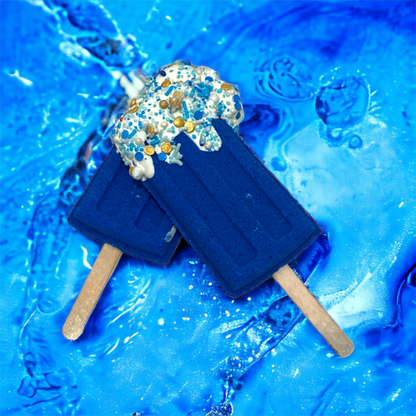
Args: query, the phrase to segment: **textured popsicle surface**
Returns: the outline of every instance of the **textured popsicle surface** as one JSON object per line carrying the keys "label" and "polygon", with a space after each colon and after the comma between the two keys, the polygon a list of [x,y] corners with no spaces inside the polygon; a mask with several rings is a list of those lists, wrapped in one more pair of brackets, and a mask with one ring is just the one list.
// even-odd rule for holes
{"label": "textured popsicle surface", "polygon": [[183,155],[183,166],[163,163],[155,159],[155,176],[143,182],[167,213],[171,219],[208,267],[227,293],[231,296],[238,297],[268,279],[273,273],[298,255],[321,233],[321,229],[299,204],[265,167],[227,123],[220,119],[213,119],[213,125],[222,139],[222,148],[217,152],[201,152],[183,132],[176,138],[176,142],[181,144],[181,151]]}
{"label": "textured popsicle surface", "polygon": [[127,254],[160,264],[164,265],[168,264],[181,238],[180,233],[176,232],[170,239],[172,224],[166,215],[151,196],[140,181],[134,180],[129,174],[128,169],[123,163],[114,146],[109,155],[92,178],[87,187],[68,217],[68,222],[77,229],[88,236],[101,242],[110,244]]}

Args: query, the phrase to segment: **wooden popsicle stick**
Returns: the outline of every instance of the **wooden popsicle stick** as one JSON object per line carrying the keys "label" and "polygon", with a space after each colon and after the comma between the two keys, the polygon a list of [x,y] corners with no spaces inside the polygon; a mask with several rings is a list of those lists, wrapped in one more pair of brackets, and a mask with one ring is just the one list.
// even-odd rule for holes
{"label": "wooden popsicle stick", "polygon": [[75,340],[79,338],[83,332],[84,328],[100,297],[105,287],[117,265],[123,253],[118,249],[108,244],[104,244],[74,304],[70,313],[67,318],[62,330],[63,335],[69,340]]}
{"label": "wooden popsicle stick", "polygon": [[354,345],[352,342],[317,300],[289,266],[285,265],[271,276],[280,284],[283,289],[333,349],[340,357],[348,357],[354,350]]}

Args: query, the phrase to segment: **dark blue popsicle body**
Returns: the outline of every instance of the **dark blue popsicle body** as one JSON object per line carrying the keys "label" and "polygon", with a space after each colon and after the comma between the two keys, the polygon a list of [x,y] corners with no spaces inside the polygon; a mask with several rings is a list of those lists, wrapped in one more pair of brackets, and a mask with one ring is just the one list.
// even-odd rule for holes
{"label": "dark blue popsicle body", "polygon": [[115,153],[117,149],[113,146],[112,150],[91,179],[87,187],[72,210],[67,221],[78,230],[90,237],[103,243],[107,243],[130,255],[163,265],[167,265],[172,257],[179,243],[181,236],[178,230],[169,243],[165,239],[172,227],[172,223],[143,185],[141,181],[136,180],[131,177],[119,154]]}
{"label": "dark blue popsicle body", "polygon": [[322,231],[318,225],[289,193],[265,167],[243,141],[223,119],[213,119],[213,125],[222,139],[222,147],[217,152],[206,152],[199,150],[187,135],[182,133],[176,137],[175,142],[180,143],[183,166],[162,162],[154,157],[155,173],[154,178],[146,180],[144,184],[166,212],[188,242],[194,249],[229,295],[233,297],[240,296],[269,278],[274,272],[300,254]]}

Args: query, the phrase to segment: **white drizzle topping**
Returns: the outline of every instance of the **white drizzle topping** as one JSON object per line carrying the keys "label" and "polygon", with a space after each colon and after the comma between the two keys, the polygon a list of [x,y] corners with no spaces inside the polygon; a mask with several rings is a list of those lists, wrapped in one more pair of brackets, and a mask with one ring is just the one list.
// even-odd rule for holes
{"label": "white drizzle topping", "polygon": [[180,144],[175,144],[175,137],[182,132],[186,133],[200,150],[209,152],[218,151],[221,147],[221,139],[210,122],[215,118],[222,118],[238,132],[238,124],[242,121],[244,114],[237,85],[223,82],[216,71],[204,66],[194,67],[190,61],[179,61],[163,67],[153,76],[141,77],[145,85],[138,98],[132,100],[128,109],[120,116],[111,132],[111,138],[126,165],[130,167],[130,174],[136,179],[145,180],[154,176],[154,167],[152,157],[156,157],[165,162],[182,166],[182,156],[180,152]]}

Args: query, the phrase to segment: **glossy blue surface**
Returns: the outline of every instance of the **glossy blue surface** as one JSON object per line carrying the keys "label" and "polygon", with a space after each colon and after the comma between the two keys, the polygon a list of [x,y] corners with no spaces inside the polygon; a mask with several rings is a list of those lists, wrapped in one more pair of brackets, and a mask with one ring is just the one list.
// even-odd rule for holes
{"label": "glossy blue surface", "polygon": [[[350,414],[371,415],[414,415],[415,380],[415,178],[415,4],[410,2],[303,3],[293,2],[226,2],[148,2],[118,1],[84,2],[78,1],[1,1],[1,294],[0,315],[1,415],[171,415],[306,416]],[[110,114],[121,104],[123,91],[118,85],[118,71],[127,72],[139,66],[148,73],[175,59],[186,59],[218,69],[222,78],[239,85],[247,116],[239,131],[255,152],[325,230],[296,265],[311,289],[353,340],[357,349],[351,357],[340,360],[271,280],[241,299],[228,298],[190,247],[184,245],[166,269],[124,255],[81,340],[71,344],[61,336],[61,326],[101,246],[68,226],[65,218],[97,166],[109,151],[109,142],[102,139]]]}

